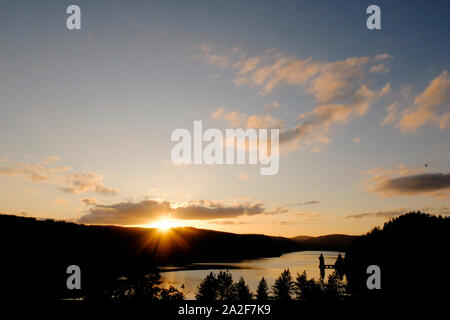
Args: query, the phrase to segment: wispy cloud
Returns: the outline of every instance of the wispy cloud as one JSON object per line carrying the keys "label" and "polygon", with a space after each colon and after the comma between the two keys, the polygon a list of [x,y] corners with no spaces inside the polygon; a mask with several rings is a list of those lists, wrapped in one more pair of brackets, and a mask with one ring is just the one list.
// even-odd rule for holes
{"label": "wispy cloud", "polygon": [[406,208],[402,208],[391,210],[373,212],[363,213],[348,215],[343,218],[347,219],[351,219],[372,218],[379,218],[390,219],[394,217],[414,211],[420,211],[426,213],[434,214],[439,215],[450,215],[450,208],[445,206],[441,206],[436,208],[432,207],[427,207],[416,209]]}
{"label": "wispy cloud", "polygon": [[437,126],[441,130],[445,129],[450,130],[450,77],[446,69],[440,75],[433,79],[425,89],[413,99],[409,106],[402,108],[401,106],[409,103],[408,96],[403,97],[402,101],[397,101],[393,103],[386,108],[386,116],[380,124],[385,125],[392,123],[402,132],[407,133],[415,132],[419,128],[425,125],[429,124]]}
{"label": "wispy cloud", "polygon": [[[280,128],[280,143],[289,144],[284,151],[298,148],[301,144],[315,152],[320,151],[321,147],[331,141],[329,137],[333,127],[344,125],[352,120],[365,115],[373,103],[391,91],[389,83],[378,89],[369,88],[372,82],[371,75],[375,73],[385,73],[389,71],[386,65],[392,57],[384,53],[374,56],[354,57],[332,62],[315,61],[312,57],[301,59],[287,55],[274,49],[268,50],[261,56],[248,57],[240,50],[236,49],[227,51],[222,54],[216,53],[211,45],[207,45],[208,50],[203,50],[203,58],[210,64],[230,68],[235,72],[234,83],[239,86],[245,85],[257,90],[259,95],[267,95],[278,87],[282,85],[295,87],[313,96],[318,104],[312,110],[300,114],[297,119],[297,123],[291,128],[284,128],[283,122],[271,116],[248,115],[234,111],[226,112],[223,108],[216,111],[212,117],[225,119],[233,126],[244,125],[257,128],[263,126]],[[267,109],[273,109],[268,103]]]}
{"label": "wispy cloud", "polygon": [[309,201],[301,202],[289,204],[286,206],[292,206],[290,207],[299,206],[312,205],[320,203],[320,201],[313,200]]}
{"label": "wispy cloud", "polygon": [[273,111],[279,109],[280,106],[278,102],[276,101],[274,101],[270,103],[264,105],[264,111]]}
{"label": "wispy cloud", "polygon": [[407,209],[396,209],[394,210],[382,211],[366,213],[363,213],[348,215],[343,218],[347,219],[358,219],[371,217],[374,218],[384,218],[388,219],[408,212]]}
{"label": "wispy cloud", "polygon": [[258,129],[259,128],[282,128],[285,124],[281,121],[276,119],[270,115],[258,115],[254,114],[252,115],[248,115],[245,113],[241,113],[237,111],[228,111],[222,106],[215,111],[211,114],[212,118],[220,120],[225,120],[229,126],[234,127],[241,127]]}
{"label": "wispy cloud", "polygon": [[92,205],[96,205],[97,203],[97,199],[95,198],[84,198],[86,199],[82,199],[81,201],[84,205],[88,206]]}
{"label": "wispy cloud", "polygon": [[34,182],[48,183],[56,185],[64,192],[78,194],[88,192],[93,192],[106,195],[115,195],[118,191],[117,189],[106,187],[103,181],[103,177],[95,173],[87,172],[72,173],[69,166],[58,165],[60,158],[52,156],[54,157],[47,157],[44,161],[32,163],[8,162],[4,165],[0,167],[0,175],[21,176]]}
{"label": "wispy cloud", "polygon": [[219,220],[215,221],[209,221],[208,223],[212,224],[221,225],[244,225],[251,224],[248,222],[241,221],[223,220]]}

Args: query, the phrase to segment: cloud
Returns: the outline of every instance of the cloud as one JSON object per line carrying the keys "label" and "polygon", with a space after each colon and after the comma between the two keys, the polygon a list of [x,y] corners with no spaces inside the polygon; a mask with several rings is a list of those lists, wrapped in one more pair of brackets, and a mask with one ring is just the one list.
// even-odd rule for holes
{"label": "cloud", "polygon": [[399,116],[399,108],[397,102],[395,102],[386,107],[386,117],[381,121],[380,125],[383,126],[384,126],[397,121]]}
{"label": "cloud", "polygon": [[210,44],[204,44],[198,47],[202,57],[207,63],[221,67],[229,67],[234,69],[237,74],[233,82],[237,85],[245,85],[259,89],[259,94],[266,95],[282,84],[299,87],[314,95],[318,101],[324,103],[341,98],[345,99],[358,89],[361,83],[365,83],[368,73],[388,72],[389,70],[385,65],[392,57],[386,54],[379,54],[374,56],[352,57],[342,60],[329,62],[315,61],[311,57],[304,59],[289,56],[275,49],[266,50],[263,55],[248,58],[241,50],[236,49],[228,50],[221,54],[216,52]]}
{"label": "cloud", "polygon": [[279,109],[279,107],[280,107],[278,102],[277,101],[273,101],[275,102],[269,103],[264,105],[264,111],[273,111]]}
{"label": "cloud", "polygon": [[[308,94],[313,95],[317,104],[309,111],[301,113],[298,117],[296,123],[290,128],[284,128],[284,122],[271,116],[248,115],[237,112],[226,112],[222,107],[213,114],[213,118],[224,119],[233,127],[242,126],[255,128],[270,127],[280,127],[280,142],[284,144],[284,152],[297,149],[299,147],[311,148],[314,153],[320,151],[322,146],[331,142],[329,136],[334,127],[344,125],[350,121],[365,115],[373,103],[390,92],[390,87],[389,83],[378,89],[373,89],[369,87],[372,82],[370,75],[374,73],[386,73],[388,69],[385,64],[389,62],[391,56],[384,54],[360,57],[353,57],[342,60],[329,62],[314,61],[311,57],[304,59],[288,56],[276,50],[267,50],[262,56],[248,58],[240,51],[234,55],[226,54],[227,60],[236,61],[225,65],[235,70],[234,84],[239,85],[245,85],[257,89],[259,95],[267,95],[281,85],[293,86]],[[212,65],[209,55],[213,49],[210,45],[208,53],[204,58]]]}
{"label": "cloud", "polygon": [[169,216],[174,219],[187,220],[209,220],[234,218],[242,216],[252,216],[266,214],[265,209],[261,203],[241,203],[225,204],[215,201],[202,200],[179,204],[168,201],[145,200],[138,202],[122,202],[110,205],[106,205],[96,204],[89,208],[89,213],[78,219],[79,223],[106,224],[129,225],[136,225],[147,224],[160,218]]}
{"label": "cloud", "polygon": [[265,213],[263,205],[260,203],[253,204],[247,203],[228,206],[213,202],[209,202],[208,205],[191,203],[186,206],[176,208],[173,214],[174,218],[180,219],[195,220],[207,220],[212,219],[233,218],[245,215],[250,216],[259,215]]}
{"label": "cloud", "polygon": [[427,207],[418,209],[413,209],[403,208],[391,210],[366,213],[363,213],[348,215],[343,218],[347,219],[351,219],[372,218],[381,218],[390,219],[397,216],[408,213],[408,212],[419,211],[432,214],[439,215],[450,215],[450,208],[445,206],[435,208],[431,207]]}
{"label": "cloud", "polygon": [[380,64],[375,65],[370,68],[369,73],[376,73],[380,74],[387,73],[391,70],[387,67],[386,67],[384,63],[380,63]]}
{"label": "cloud", "polygon": [[114,195],[119,191],[116,189],[105,187],[102,181],[103,177],[94,173],[73,173],[75,174],[66,175],[64,179],[64,185],[66,186],[61,186],[61,188],[64,192],[78,194],[90,191],[101,194],[106,195]]}
{"label": "cloud", "polygon": [[320,201],[312,200],[311,201],[301,202],[290,204],[287,206],[299,206],[312,205],[320,203]]}
{"label": "cloud", "polygon": [[298,211],[294,212],[289,212],[294,216],[294,220],[287,221],[283,221],[281,224],[285,225],[302,223],[306,223],[321,220],[325,218],[325,215],[317,213],[306,212],[302,211]]}
{"label": "cloud", "polygon": [[375,193],[382,196],[392,197],[395,196],[406,196],[423,195],[438,198],[446,198],[450,196],[448,192],[450,188],[450,174],[446,173],[427,173],[422,170],[417,170],[405,168],[404,166],[397,166],[396,168],[390,169],[385,169],[375,168],[367,171],[366,174],[371,175],[370,179],[366,182],[367,186],[366,191]]}
{"label": "cloud", "polygon": [[[204,43],[196,47],[201,54],[200,58],[207,61],[208,64],[214,65],[223,68],[230,66],[233,56],[239,52],[239,48],[234,48],[223,53],[224,54],[219,54],[215,53],[212,46],[206,43]],[[249,68],[249,64],[248,66],[241,65],[242,68]]]}
{"label": "cloud", "polygon": [[53,157],[47,157],[43,162],[30,163],[10,162],[5,165],[0,167],[0,175],[5,175],[16,176],[20,175],[34,182],[50,183],[58,186],[63,192],[78,194],[86,192],[93,192],[106,195],[115,195],[118,191],[117,189],[106,187],[103,182],[103,177],[95,173],[84,172],[78,173],[70,173],[70,167],[55,164],[60,161],[59,157],[51,156]]}
{"label": "cloud", "polygon": [[[403,102],[395,102],[386,108],[387,115],[381,123],[383,125],[393,123],[402,133],[410,133],[414,132],[419,128],[425,125],[429,124],[437,126],[441,130],[450,130],[450,77],[446,69],[437,77],[430,81],[429,85],[409,103],[407,97],[404,97]],[[399,105],[408,103],[408,107],[402,109]]]}
{"label": "cloud", "polygon": [[415,194],[427,192],[431,192],[450,188],[450,174],[434,173],[428,174],[422,174],[416,175],[397,178],[385,181],[383,184],[379,186],[379,190],[396,193],[402,194]]}
{"label": "cloud", "polygon": [[249,115],[235,111],[228,111],[221,105],[216,111],[211,114],[211,117],[218,120],[223,120],[229,123],[228,125],[235,128],[240,127],[251,128],[255,129],[264,128],[281,128],[284,126],[283,122],[276,119],[270,115]]}
{"label": "cloud", "polygon": [[208,223],[212,224],[223,225],[245,225],[250,223],[248,222],[237,222],[230,220],[220,220],[216,221],[209,221]]}
{"label": "cloud", "polygon": [[396,216],[409,212],[408,211],[407,209],[395,209],[397,210],[382,211],[366,213],[355,214],[346,216],[343,218],[348,219],[357,219],[370,217],[374,218],[385,218],[389,219]]}
{"label": "cloud", "polygon": [[283,206],[278,206],[272,209],[272,210],[267,212],[266,214],[271,214],[269,215],[277,214],[281,214],[288,213],[289,211],[288,209]]}
{"label": "cloud", "polygon": [[97,204],[97,199],[95,198],[84,198],[86,199],[82,199],[81,202],[83,202],[84,205],[88,206]]}
{"label": "cloud", "polygon": [[21,212],[15,213],[17,212],[12,213],[4,212],[0,212],[0,215],[11,215],[15,216],[28,217],[32,216],[32,215],[26,212]]}
{"label": "cloud", "polygon": [[293,143],[297,146],[300,141],[307,147],[313,147],[311,151],[316,152],[320,151],[322,146],[331,142],[329,136],[334,127],[343,125],[354,119],[364,116],[370,108],[371,104],[383,96],[390,92],[390,85],[388,84],[384,87],[375,91],[370,90],[364,85],[354,93],[352,100],[347,103],[341,104],[335,104],[319,105],[309,112],[301,114],[297,120],[298,124],[289,130],[285,130],[280,133],[280,143]]}

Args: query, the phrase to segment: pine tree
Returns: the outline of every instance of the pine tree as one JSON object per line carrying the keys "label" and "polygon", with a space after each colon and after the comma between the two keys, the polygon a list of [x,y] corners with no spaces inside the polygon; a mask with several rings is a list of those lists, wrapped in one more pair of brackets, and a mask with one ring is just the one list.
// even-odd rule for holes
{"label": "pine tree", "polygon": [[250,290],[243,277],[240,277],[240,280],[236,283],[234,285],[234,289],[235,295],[237,300],[243,301],[247,301],[252,299],[253,294],[250,291]]}
{"label": "pine tree", "polygon": [[277,301],[278,300],[286,301],[291,299],[291,294],[293,290],[294,283],[292,279],[292,276],[289,270],[290,269],[285,269],[277,279],[274,284],[273,287],[274,297]]}
{"label": "pine tree", "polygon": [[228,270],[226,271],[220,271],[217,276],[218,288],[218,299],[221,300],[229,300],[233,299],[234,292],[233,291],[233,280],[232,275]]}
{"label": "pine tree", "polygon": [[264,277],[260,280],[260,281],[257,288],[256,297],[257,300],[264,301],[268,300],[268,288],[267,283]]}
{"label": "pine tree", "polygon": [[218,297],[218,286],[219,284],[216,275],[212,272],[204,278],[198,287],[198,290],[196,294],[196,299],[199,300],[205,300],[209,301],[216,300]]}

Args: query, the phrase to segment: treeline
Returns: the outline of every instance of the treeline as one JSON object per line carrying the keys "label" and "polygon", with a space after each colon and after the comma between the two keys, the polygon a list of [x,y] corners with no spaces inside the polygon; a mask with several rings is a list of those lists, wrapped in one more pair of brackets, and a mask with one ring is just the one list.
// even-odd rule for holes
{"label": "treeline", "polygon": [[305,271],[301,274],[297,274],[296,278],[294,279],[289,269],[285,269],[275,281],[270,291],[266,279],[262,277],[256,289],[253,293],[242,277],[236,282],[233,281],[232,274],[227,271],[221,271],[216,274],[212,272],[204,278],[199,285],[196,295],[196,299],[203,301],[226,300],[232,300],[246,301],[254,299],[261,301],[271,300],[284,302],[293,300],[312,301],[328,301],[342,299],[346,294],[346,288],[343,282],[335,272],[329,276],[327,282],[321,280],[308,279]]}
{"label": "treeline", "polygon": [[[227,271],[212,272],[203,279],[199,285],[195,297],[198,301],[248,301],[252,300],[265,301],[275,301],[286,302],[295,300],[313,302],[338,301],[347,296],[346,286],[335,271],[328,278],[326,282],[322,279],[308,279],[306,271],[293,277],[289,269],[284,269],[270,289],[265,278],[261,279],[254,293],[241,276],[238,281],[234,281],[231,273]],[[84,297],[87,300],[103,301],[116,303],[131,302],[136,302],[140,303],[162,301],[180,301],[185,299],[183,292],[172,286],[165,288],[160,287],[162,283],[157,272],[133,277],[129,279],[117,280],[115,284],[111,290],[104,291],[101,295]]]}
{"label": "treeline", "polygon": [[[350,293],[361,297],[381,297],[389,299],[435,299],[442,298],[441,292],[450,287],[450,279],[447,274],[447,266],[446,262],[450,243],[450,218],[426,214],[419,212],[412,212],[393,219],[388,222],[381,228],[375,228],[365,235],[354,240],[347,251],[345,257],[345,271]],[[366,283],[368,276],[366,268],[371,265],[378,265],[381,272],[381,290],[369,290]]]}

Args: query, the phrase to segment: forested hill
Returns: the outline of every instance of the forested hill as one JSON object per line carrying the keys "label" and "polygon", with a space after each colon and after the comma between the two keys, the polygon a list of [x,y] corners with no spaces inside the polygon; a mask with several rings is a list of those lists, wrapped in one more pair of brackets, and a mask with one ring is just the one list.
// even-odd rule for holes
{"label": "forested hill", "polygon": [[353,235],[335,234],[328,235],[320,236],[316,237],[304,236],[299,236],[290,238],[300,244],[305,250],[316,250],[339,251],[345,251],[358,236]]}
{"label": "forested hill", "polygon": [[91,226],[52,220],[39,220],[34,218],[5,215],[0,215],[0,237],[2,261],[0,269],[2,275],[6,275],[2,281],[2,288],[11,293],[37,295],[58,293],[65,290],[66,268],[70,265],[79,265],[84,273],[83,279],[90,283],[102,286],[118,275],[151,271],[154,267],[162,265],[182,265],[193,262],[234,261],[253,258],[278,256],[284,253],[300,250],[298,243],[287,238],[261,235],[245,235],[191,228],[174,228],[164,232],[157,229],[108,226]]}
{"label": "forested hill", "polygon": [[[450,287],[450,279],[447,274],[446,263],[450,241],[450,217],[433,216],[419,212],[414,212],[397,217],[384,224],[383,228],[376,228],[367,234],[356,239],[347,250],[345,260],[346,273],[349,287],[352,293],[360,295],[375,295],[392,297],[396,299],[402,298],[426,297],[430,298],[443,297],[440,293]],[[381,290],[368,290],[366,282],[368,277],[367,268],[370,264],[379,266],[381,275]]]}

